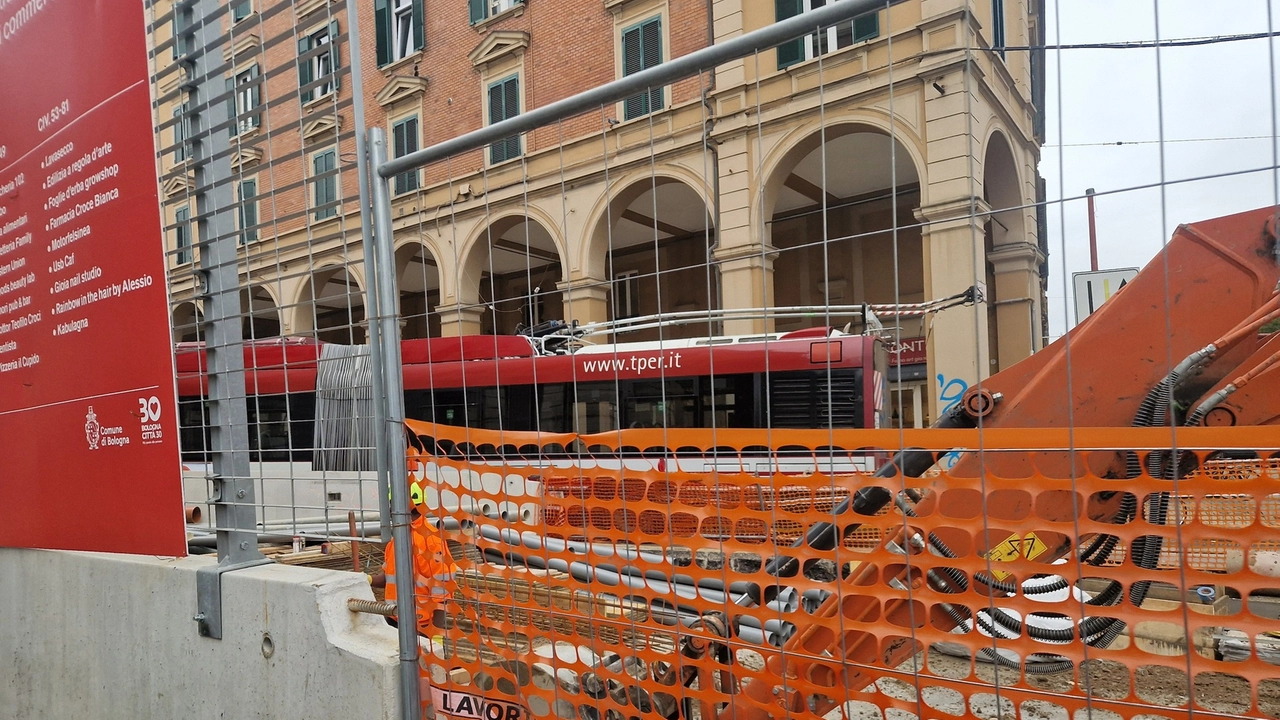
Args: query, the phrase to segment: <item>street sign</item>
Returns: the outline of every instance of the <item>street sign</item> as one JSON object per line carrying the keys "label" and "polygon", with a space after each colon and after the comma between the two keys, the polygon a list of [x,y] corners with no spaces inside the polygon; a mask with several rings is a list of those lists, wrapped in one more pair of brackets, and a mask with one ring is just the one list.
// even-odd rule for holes
{"label": "street sign", "polygon": [[185,555],[172,352],[168,320],[167,277],[160,223],[143,3],[84,0],[0,2],[0,296],[0,546],[92,550],[164,555]]}
{"label": "street sign", "polygon": [[1076,323],[1081,322],[1100,307],[1103,303],[1138,274],[1139,268],[1125,268],[1110,270],[1073,273],[1075,303],[1076,307]]}

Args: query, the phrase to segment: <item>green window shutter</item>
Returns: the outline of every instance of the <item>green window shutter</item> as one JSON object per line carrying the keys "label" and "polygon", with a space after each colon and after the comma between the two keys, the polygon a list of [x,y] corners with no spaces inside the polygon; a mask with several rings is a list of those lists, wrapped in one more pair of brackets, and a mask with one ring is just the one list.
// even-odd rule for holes
{"label": "green window shutter", "polygon": [[339,44],[337,40],[339,33],[338,21],[335,19],[330,23],[329,30],[329,39],[330,67],[332,74],[332,86],[335,91],[340,88],[339,75],[339,69],[341,65],[339,51]]}
{"label": "green window shutter", "polygon": [[412,18],[413,46],[415,50],[422,50],[425,44],[424,19],[424,9],[423,0],[412,0],[412,6],[411,10]]}
{"label": "green window shutter", "polygon": [[[641,32],[643,48],[642,56],[645,70],[661,64],[663,58],[661,24],[660,18],[655,18],[641,25]],[[664,108],[663,97],[664,92],[662,86],[648,90],[648,111],[653,113]]]}
{"label": "green window shutter", "polygon": [[306,87],[314,81],[312,59],[306,55],[312,48],[312,40],[310,36],[304,36],[298,39],[298,61],[299,85],[303,102],[307,102],[314,98],[314,90]]}
{"label": "green window shutter", "polygon": [[186,136],[186,120],[184,116],[185,106],[174,107],[173,116],[176,120],[173,130],[175,147],[173,153],[173,158],[175,163],[180,162],[186,159],[186,150],[185,146]]}
{"label": "green window shutter", "polygon": [[337,208],[332,206],[336,199],[336,177],[330,173],[334,170],[336,162],[336,153],[333,149],[316,155],[313,162],[314,172],[314,196],[315,216],[317,220],[328,218],[337,214]]}
{"label": "green window shutter", "polygon": [[[622,37],[623,67],[623,75],[627,76],[662,63],[661,18],[653,18],[624,31]],[[663,87],[653,88],[624,100],[624,119],[629,120],[662,109],[663,105]]]}
{"label": "green window shutter", "polygon": [[[505,113],[504,119],[516,117],[520,112],[519,82],[517,76],[503,82]],[[518,157],[521,153],[521,143],[519,135],[514,135],[505,139],[508,159]]]}
{"label": "green window shutter", "polygon": [[250,90],[249,105],[246,109],[254,112],[249,119],[249,125],[254,128],[259,127],[261,122],[261,115],[256,109],[260,107],[261,101],[260,96],[261,86],[258,80],[259,76],[259,67],[255,64],[248,70],[249,76]]}
{"label": "green window shutter", "polygon": [[238,120],[237,103],[236,80],[234,75],[226,80],[226,87],[228,95],[228,118],[230,122],[229,135],[234,138],[238,131]]}
{"label": "green window shutter", "polygon": [[[514,117],[519,114],[519,86],[518,77],[511,77],[489,86],[490,124]],[[490,147],[490,162],[494,164],[520,156],[521,144],[519,134],[494,142]]]}
{"label": "green window shutter", "polygon": [[855,18],[853,21],[853,42],[857,43],[875,38],[879,35],[879,12],[873,12]]}
{"label": "green window shutter", "polygon": [[474,25],[485,19],[485,14],[486,6],[484,0],[468,0],[469,6],[470,23]]}
{"label": "green window shutter", "polygon": [[375,15],[376,57],[378,66],[388,65],[391,61],[391,15],[389,5],[389,0],[375,0]]}
{"label": "green window shutter", "polygon": [[[394,157],[400,157],[418,150],[418,117],[412,117],[395,124],[393,128],[393,147]],[[395,193],[399,194],[418,189],[418,171],[412,170],[395,176]]]}
{"label": "green window shutter", "polygon": [[180,264],[185,264],[191,261],[190,242],[189,209],[184,207],[176,210],[175,215],[176,228],[175,229],[175,235],[177,250],[177,262]]}
{"label": "green window shutter", "polygon": [[240,182],[239,189],[240,213],[240,227],[242,231],[240,239],[242,245],[258,240],[258,234],[256,226],[258,222],[257,215],[256,194],[256,180],[251,179]]}
{"label": "green window shutter", "polygon": [[[804,54],[803,37],[782,44],[777,47],[778,70],[783,69],[802,60]],[[775,20],[780,21],[801,14],[803,10],[802,0],[775,0]]]}

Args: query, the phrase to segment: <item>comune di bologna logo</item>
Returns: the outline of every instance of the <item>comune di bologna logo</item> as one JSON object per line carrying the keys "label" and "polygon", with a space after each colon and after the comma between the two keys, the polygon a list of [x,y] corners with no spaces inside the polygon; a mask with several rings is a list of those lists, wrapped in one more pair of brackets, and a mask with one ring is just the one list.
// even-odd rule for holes
{"label": "comune di bologna logo", "polygon": [[93,408],[93,406],[89,406],[86,418],[85,428],[86,438],[90,449],[94,450],[98,449],[101,436],[101,427]]}
{"label": "comune di bologna logo", "polygon": [[111,446],[122,447],[131,444],[131,439],[121,426],[103,426],[99,421],[93,407],[89,406],[86,417],[85,430],[86,439],[90,450],[95,450]]}

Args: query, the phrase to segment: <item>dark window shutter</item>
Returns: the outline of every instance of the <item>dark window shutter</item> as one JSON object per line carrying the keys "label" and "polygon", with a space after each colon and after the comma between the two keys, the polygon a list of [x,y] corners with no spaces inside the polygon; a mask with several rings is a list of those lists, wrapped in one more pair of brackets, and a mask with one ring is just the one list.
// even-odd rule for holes
{"label": "dark window shutter", "polygon": [[298,56],[299,86],[302,90],[301,94],[304,103],[310,100],[315,96],[314,90],[306,87],[314,80],[312,69],[313,65],[313,59],[305,56],[312,48],[312,41],[310,36],[304,36],[298,39]]}
{"label": "dark window shutter", "polygon": [[[489,87],[490,124],[517,116],[519,112],[519,82],[517,77],[513,77]],[[490,163],[498,163],[519,156],[521,151],[520,135],[513,135],[491,144]]]}
{"label": "dark window shutter", "polygon": [[341,66],[339,50],[339,44],[337,40],[339,33],[338,21],[334,20],[330,23],[329,30],[329,40],[330,66],[332,74],[332,84],[335,91],[340,87],[339,78],[340,73],[338,71]]}
{"label": "dark window shutter", "polygon": [[[652,68],[662,63],[662,56],[661,24],[660,19],[656,18],[645,23],[642,27],[643,60],[645,69]],[[649,90],[649,112],[655,112],[663,108],[663,87],[658,87]]]}
{"label": "dark window shutter", "polygon": [[[518,78],[511,78],[503,83],[505,112],[504,120],[518,115],[520,111],[519,92],[519,85]],[[519,135],[514,135],[506,138],[507,154],[508,159],[519,156],[521,152]]]}
{"label": "dark window shutter", "polygon": [[[622,37],[623,71],[624,77],[655,66],[662,63],[661,22],[659,18],[654,18],[624,32]],[[624,119],[629,120],[659,110],[663,107],[663,88],[658,87],[625,99],[623,103]]]}
{"label": "dark window shutter", "polygon": [[470,23],[474,25],[485,19],[485,12],[486,6],[484,0],[469,0],[469,7]]}
{"label": "dark window shutter", "polygon": [[413,0],[411,12],[412,16],[413,46],[415,50],[422,50],[424,46],[424,40],[425,36],[424,27],[424,9],[423,0]]}
{"label": "dark window shutter", "polygon": [[233,137],[237,134],[238,130],[237,95],[236,84],[236,77],[233,75],[226,80],[226,87],[228,95],[227,105],[228,109],[228,117],[230,124],[228,131],[230,136]]}
{"label": "dark window shutter", "polygon": [[[777,49],[778,69],[780,70],[803,59],[803,37],[779,45]],[[803,10],[802,0],[775,0],[775,20],[780,21],[801,14]]]}
{"label": "dark window shutter", "polygon": [[853,42],[859,42],[872,39],[879,35],[879,12],[873,12],[853,19]]}
{"label": "dark window shutter", "polygon": [[259,67],[255,63],[249,70],[250,93],[249,108],[252,112],[249,122],[251,127],[259,127],[261,122],[261,114],[257,109],[261,104],[261,85],[258,80],[259,76]]}
{"label": "dark window shutter", "polygon": [[[497,83],[489,87],[489,107],[490,125],[504,119],[503,90],[503,83]],[[506,159],[505,154],[505,141],[501,140],[492,144],[490,148],[490,161],[493,165]]]}
{"label": "dark window shutter", "polygon": [[375,20],[376,52],[377,62],[379,66],[391,63],[391,43],[390,39],[391,21],[389,0],[375,0]]}

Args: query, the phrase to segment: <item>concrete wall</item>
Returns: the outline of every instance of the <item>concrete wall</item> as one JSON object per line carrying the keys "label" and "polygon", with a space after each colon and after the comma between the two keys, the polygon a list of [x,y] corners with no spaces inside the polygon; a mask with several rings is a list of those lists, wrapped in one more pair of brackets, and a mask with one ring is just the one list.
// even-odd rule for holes
{"label": "concrete wall", "polygon": [[[196,569],[213,561],[207,557],[176,559],[0,548],[0,716],[10,720],[84,718],[147,720],[223,718],[341,718],[345,720],[395,718],[397,709],[397,638],[381,617],[351,613],[346,608],[347,597],[373,598],[364,578],[357,574],[271,564],[223,575],[224,640],[198,637],[196,626]],[[275,650],[267,658],[263,639],[268,633]]]}

